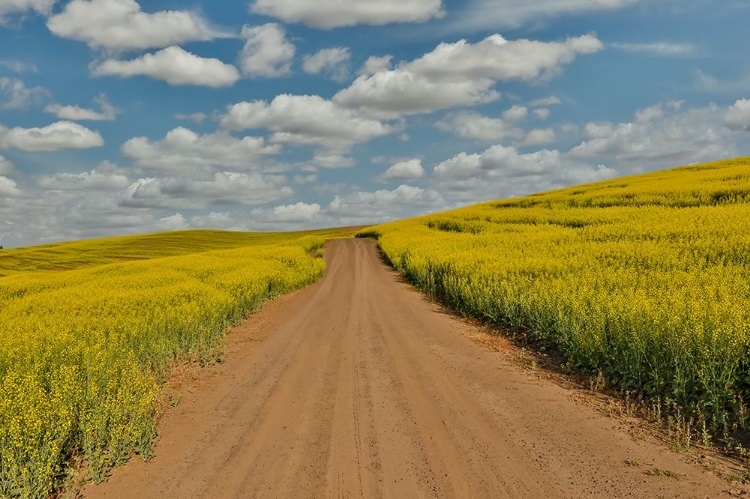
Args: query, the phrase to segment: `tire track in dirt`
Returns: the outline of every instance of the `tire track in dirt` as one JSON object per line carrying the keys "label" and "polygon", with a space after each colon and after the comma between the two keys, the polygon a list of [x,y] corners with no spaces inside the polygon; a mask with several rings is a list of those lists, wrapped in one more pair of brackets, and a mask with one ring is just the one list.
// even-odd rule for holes
{"label": "tire track in dirt", "polygon": [[[657,443],[635,440],[595,410],[572,399],[570,391],[536,377],[467,338],[468,325],[444,313],[406,285],[383,264],[372,241],[346,240],[331,242],[325,251],[329,269],[319,283],[270,303],[229,336],[227,362],[203,371],[200,379],[184,388],[192,394],[164,415],[152,462],[136,460],[115,471],[107,484],[85,486],[83,494],[86,498],[249,497],[267,498],[440,497],[544,498],[583,497],[721,497],[730,486]],[[660,467],[681,475],[681,479],[644,475],[648,467]],[[624,461],[644,463],[641,467],[628,466]]]}

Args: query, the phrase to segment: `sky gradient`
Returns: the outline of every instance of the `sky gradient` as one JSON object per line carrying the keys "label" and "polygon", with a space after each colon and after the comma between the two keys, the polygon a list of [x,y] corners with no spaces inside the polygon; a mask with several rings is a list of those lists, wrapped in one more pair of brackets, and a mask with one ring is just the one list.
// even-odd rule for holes
{"label": "sky gradient", "polygon": [[750,154],[750,61],[744,49],[750,45],[750,3],[730,0],[466,0],[265,0],[212,2],[163,0],[0,0],[0,246],[11,247],[74,239],[187,228],[250,230],[289,230],[375,223],[501,198],[685,164]]}

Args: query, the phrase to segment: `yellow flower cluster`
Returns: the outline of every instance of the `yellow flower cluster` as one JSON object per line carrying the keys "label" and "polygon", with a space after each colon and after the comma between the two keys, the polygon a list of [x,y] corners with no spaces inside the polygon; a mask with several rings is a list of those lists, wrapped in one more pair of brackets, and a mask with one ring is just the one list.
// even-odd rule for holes
{"label": "yellow flower cluster", "polygon": [[226,327],[244,318],[266,300],[314,282],[323,274],[324,260],[315,256],[325,239],[316,235],[290,234],[257,239],[254,246],[123,263],[96,266],[63,272],[23,272],[0,279],[0,476],[0,497],[47,497],[60,484],[71,456],[84,457],[90,477],[101,480],[107,469],[124,461],[132,452],[148,456],[154,435],[160,383],[176,360],[194,359],[209,363],[216,358]]}
{"label": "yellow flower cluster", "polygon": [[743,405],[750,391],[750,157],[681,168],[478,205],[449,212],[377,226],[359,234],[379,237],[379,246],[397,270],[427,292],[465,314],[528,333],[533,339],[556,348],[566,355],[570,367],[604,374],[612,385],[675,404],[704,418],[714,429],[725,429],[729,420],[745,419]]}

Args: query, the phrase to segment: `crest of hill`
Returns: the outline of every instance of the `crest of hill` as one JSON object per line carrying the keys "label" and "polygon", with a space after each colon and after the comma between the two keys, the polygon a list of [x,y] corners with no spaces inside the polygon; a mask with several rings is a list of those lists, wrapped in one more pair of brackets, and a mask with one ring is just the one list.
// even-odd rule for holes
{"label": "crest of hill", "polygon": [[293,243],[301,239],[311,237],[326,239],[349,237],[359,228],[345,227],[295,232],[244,232],[209,230],[195,230],[164,232],[75,241],[4,250],[0,252],[0,277],[24,272],[47,271],[62,271],[121,262],[151,259],[251,246]]}

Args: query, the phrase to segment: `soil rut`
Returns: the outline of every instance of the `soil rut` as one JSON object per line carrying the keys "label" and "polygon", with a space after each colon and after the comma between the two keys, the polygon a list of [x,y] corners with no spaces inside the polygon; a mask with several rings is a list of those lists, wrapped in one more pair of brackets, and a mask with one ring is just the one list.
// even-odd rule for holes
{"label": "soil rut", "polygon": [[[461,334],[470,327],[446,314],[412,290],[383,264],[372,241],[346,240],[329,243],[325,254],[329,266],[323,279],[308,288],[270,303],[230,335],[227,362],[208,369],[185,393],[178,407],[168,411],[161,421],[155,459],[147,463],[136,460],[115,471],[106,484],[87,486],[82,493],[88,498],[256,497],[260,498],[381,497],[404,498],[562,498],[593,497],[676,498],[724,496],[730,485],[658,444],[633,439],[614,421],[573,399],[570,391],[530,374]],[[647,476],[644,471],[653,468],[668,469],[681,477]]]}

